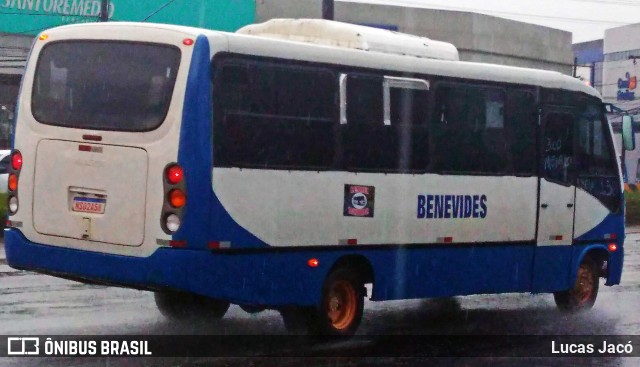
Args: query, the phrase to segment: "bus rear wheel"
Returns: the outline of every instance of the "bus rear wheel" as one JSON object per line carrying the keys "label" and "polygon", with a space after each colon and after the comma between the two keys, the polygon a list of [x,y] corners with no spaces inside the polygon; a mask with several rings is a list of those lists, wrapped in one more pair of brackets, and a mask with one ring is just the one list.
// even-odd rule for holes
{"label": "bus rear wheel", "polygon": [[335,336],[351,336],[356,332],[360,324],[363,314],[365,291],[364,285],[359,275],[354,271],[349,268],[338,268],[330,273],[324,283],[317,321],[317,332],[322,335]]}
{"label": "bus rear wheel", "polygon": [[599,289],[599,274],[597,265],[595,261],[586,255],[578,269],[576,281],[573,287],[568,290],[554,293],[554,298],[557,306],[560,310],[570,312],[577,312],[593,308]]}
{"label": "bus rear wheel", "polygon": [[155,292],[155,302],[160,312],[169,319],[178,321],[201,317],[211,319],[221,319],[225,314],[230,306],[229,302],[189,293],[175,292]]}

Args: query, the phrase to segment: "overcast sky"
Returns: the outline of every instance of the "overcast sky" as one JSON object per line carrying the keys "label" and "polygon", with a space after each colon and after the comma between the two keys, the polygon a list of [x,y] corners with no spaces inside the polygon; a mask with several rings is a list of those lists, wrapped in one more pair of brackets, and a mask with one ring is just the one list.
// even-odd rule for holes
{"label": "overcast sky", "polygon": [[640,0],[481,0],[349,0],[341,0],[345,1],[415,6],[448,10],[470,11],[488,14],[535,24],[539,24],[572,32],[574,43],[604,38],[604,29],[635,23],[640,23]]}

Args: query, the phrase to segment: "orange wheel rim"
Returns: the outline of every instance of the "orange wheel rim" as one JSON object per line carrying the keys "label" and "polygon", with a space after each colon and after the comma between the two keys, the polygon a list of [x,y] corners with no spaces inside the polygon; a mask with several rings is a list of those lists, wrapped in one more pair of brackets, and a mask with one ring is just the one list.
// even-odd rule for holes
{"label": "orange wheel rim", "polygon": [[587,303],[591,297],[593,292],[594,287],[594,283],[593,278],[590,267],[586,265],[581,265],[578,271],[575,289],[575,294],[578,301],[580,305]]}
{"label": "orange wheel rim", "polygon": [[357,305],[357,300],[356,291],[348,281],[338,281],[333,284],[328,293],[326,303],[327,315],[333,327],[338,330],[345,330],[351,325],[355,317]]}

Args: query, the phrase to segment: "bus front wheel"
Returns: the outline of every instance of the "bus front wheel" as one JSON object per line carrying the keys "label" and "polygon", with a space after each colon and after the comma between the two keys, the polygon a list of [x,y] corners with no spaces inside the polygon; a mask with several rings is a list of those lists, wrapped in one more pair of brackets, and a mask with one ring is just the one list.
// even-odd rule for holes
{"label": "bus front wheel", "polygon": [[570,312],[576,312],[592,308],[597,297],[599,286],[599,274],[597,265],[595,261],[586,255],[578,269],[576,281],[573,287],[568,290],[554,293],[554,297],[556,304],[560,310]]}
{"label": "bus front wheel", "polygon": [[330,273],[325,282],[323,288],[318,321],[318,331],[324,335],[349,336],[354,334],[359,326],[362,318],[364,305],[364,300],[366,292],[363,283],[358,274],[349,268],[338,268]]}
{"label": "bus front wheel", "polygon": [[365,291],[364,285],[357,274],[349,268],[339,268],[330,273],[324,284],[322,291],[322,302],[320,306],[320,312],[318,320],[318,326],[321,334],[332,335],[353,335],[360,325],[364,304]]}
{"label": "bus front wheel", "polygon": [[286,329],[292,333],[301,333],[322,336],[350,336],[355,333],[361,322],[364,307],[365,287],[358,273],[348,268],[338,268],[330,273],[324,282],[320,304],[316,307],[288,307],[280,310]]}
{"label": "bus front wheel", "polygon": [[173,320],[185,320],[199,317],[213,319],[219,319],[223,317],[227,311],[230,305],[228,302],[189,293],[175,292],[155,292],[155,302],[160,312],[166,317]]}

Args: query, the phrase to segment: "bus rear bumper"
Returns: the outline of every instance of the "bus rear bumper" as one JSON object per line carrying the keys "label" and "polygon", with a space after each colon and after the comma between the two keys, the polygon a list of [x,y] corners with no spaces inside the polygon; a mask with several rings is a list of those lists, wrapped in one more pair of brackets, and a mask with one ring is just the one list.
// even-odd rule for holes
{"label": "bus rear bumper", "polygon": [[[276,307],[290,305],[312,305],[318,303],[319,292],[308,291],[312,289],[320,289],[325,274],[312,274],[308,277],[292,277],[292,272],[308,271],[298,264],[306,264],[306,260],[301,259],[288,266],[277,261],[270,263],[263,256],[214,253],[210,251],[166,248],[160,248],[148,257],[133,257],[93,252],[39,244],[28,240],[17,228],[5,229],[5,247],[8,265],[16,269],[33,271],[82,282],[110,285],[145,290],[170,290],[190,292],[241,304],[251,304]],[[287,255],[288,262],[293,260]]]}

